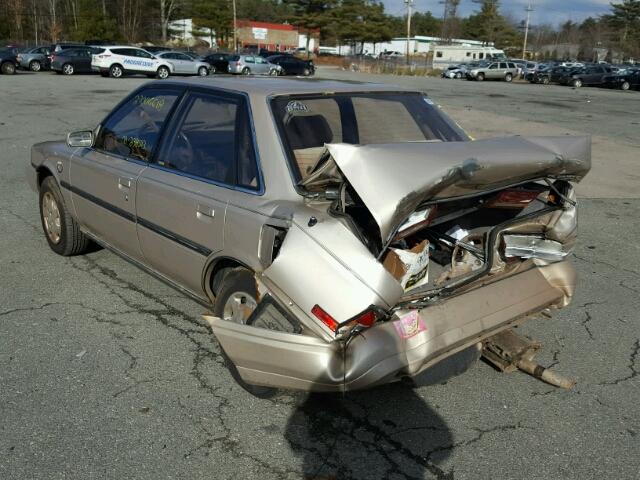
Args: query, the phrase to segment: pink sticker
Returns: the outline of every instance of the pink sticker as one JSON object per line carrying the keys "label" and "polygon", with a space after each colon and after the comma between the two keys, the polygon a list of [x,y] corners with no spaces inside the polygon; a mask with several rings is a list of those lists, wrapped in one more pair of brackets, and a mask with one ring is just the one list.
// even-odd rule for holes
{"label": "pink sticker", "polygon": [[399,336],[405,339],[409,338],[427,329],[423,319],[419,314],[417,310],[412,310],[411,312],[405,315],[398,320],[394,322],[394,326]]}

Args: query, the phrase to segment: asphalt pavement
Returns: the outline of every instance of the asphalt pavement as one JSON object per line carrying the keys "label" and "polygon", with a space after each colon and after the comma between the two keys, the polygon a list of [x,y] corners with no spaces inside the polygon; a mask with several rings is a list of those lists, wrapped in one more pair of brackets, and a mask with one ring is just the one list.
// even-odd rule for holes
{"label": "asphalt pavement", "polygon": [[47,72],[0,76],[0,479],[420,479],[640,479],[640,243],[640,187],[640,93],[589,89],[359,74],[321,68],[318,76],[403,83],[426,91],[473,136],[586,133],[594,135],[594,169],[580,187],[580,237],[573,259],[581,278],[573,303],[549,320],[533,320],[519,330],[544,344],[538,360],[578,382],[573,391],[561,391],[520,373],[501,374],[482,362],[444,384],[411,388],[400,384],[340,396],[283,392],[269,401],[251,397],[235,384],[223,363],[219,346],[200,316],[204,308],[103,249],[70,259],[57,256],[48,248],[40,224],[36,197],[23,179],[32,143],[63,138],[68,131],[94,126],[119,100],[147,78],[107,79],[95,76],[61,77]]}

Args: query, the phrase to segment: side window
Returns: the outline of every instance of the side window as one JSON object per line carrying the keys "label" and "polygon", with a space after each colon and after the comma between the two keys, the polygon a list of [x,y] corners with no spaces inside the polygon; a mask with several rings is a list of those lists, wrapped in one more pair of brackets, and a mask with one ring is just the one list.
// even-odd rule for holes
{"label": "side window", "polygon": [[493,65],[492,63],[489,67],[489,69],[496,69],[498,68],[498,64],[494,63]]}
{"label": "side window", "polygon": [[245,57],[245,63],[255,63],[254,57]]}
{"label": "side window", "polygon": [[484,53],[479,53],[478,56],[479,59],[483,59],[484,55]]}
{"label": "side window", "polygon": [[95,148],[110,153],[145,161],[149,160],[151,154],[159,138],[160,132],[168,114],[179,95],[178,91],[165,89],[146,89],[137,93],[110,115],[101,127],[96,139]]}
{"label": "side window", "polygon": [[134,50],[136,56],[143,58],[153,58],[153,55],[143,50],[137,49]]}
{"label": "side window", "polygon": [[499,64],[499,68],[504,69],[508,68],[507,65],[507,63],[503,63],[505,62]]}
{"label": "side window", "polygon": [[264,58],[260,57],[255,57],[255,60],[257,64],[265,64],[267,63]]}

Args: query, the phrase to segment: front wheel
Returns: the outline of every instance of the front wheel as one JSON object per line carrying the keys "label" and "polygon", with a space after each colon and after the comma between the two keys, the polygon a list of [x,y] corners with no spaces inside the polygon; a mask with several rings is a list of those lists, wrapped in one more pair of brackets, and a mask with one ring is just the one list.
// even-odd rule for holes
{"label": "front wheel", "polygon": [[278,76],[279,74],[278,70],[274,68],[270,70],[269,73],[270,76]]}
{"label": "front wheel", "polygon": [[15,74],[16,68],[15,64],[10,61],[8,61],[3,63],[0,67],[0,71],[4,74],[11,75]]}
{"label": "front wheel", "polygon": [[[234,323],[245,324],[257,306],[258,293],[254,276],[249,270],[241,267],[223,271],[218,274],[223,276],[216,297],[213,312],[215,316]],[[273,396],[277,391],[273,388],[254,385],[246,383],[241,377],[235,365],[223,351],[227,367],[235,381],[245,390],[256,397],[265,398]]]}
{"label": "front wheel", "polygon": [[78,224],[70,214],[66,207],[59,187],[54,177],[50,176],[45,178],[41,185],[39,198],[40,202],[40,213],[42,226],[48,243],[52,250],[62,256],[69,256],[84,253],[88,248],[90,241],[88,237],[82,233]]}
{"label": "front wheel", "polygon": [[579,79],[574,79],[572,83],[572,85],[574,88],[578,88],[582,87],[583,84],[581,80]]}
{"label": "front wheel", "polygon": [[29,66],[30,70],[34,72],[38,72],[40,71],[42,66],[39,60],[34,60],[30,62]]}
{"label": "front wheel", "polygon": [[462,77],[462,73],[459,72],[455,74],[455,79],[461,79]]}
{"label": "front wheel", "polygon": [[215,74],[216,72],[216,67],[212,65],[210,68],[209,73],[211,75]]}
{"label": "front wheel", "polygon": [[628,81],[624,81],[620,86],[621,90],[625,90],[625,91],[630,89],[630,83]]}
{"label": "front wheel", "polygon": [[505,81],[508,82],[512,82],[513,78],[513,77],[511,73],[507,73],[505,76]]}
{"label": "front wheel", "polygon": [[542,82],[544,85],[548,85],[550,83],[550,79],[547,77],[543,77]]}
{"label": "front wheel", "polygon": [[478,82],[479,81],[483,81],[485,79],[485,75],[483,73],[479,73],[476,78]]}
{"label": "front wheel", "polygon": [[62,72],[66,75],[73,75],[74,73],[74,68],[72,64],[66,63],[68,64],[64,64],[62,68]]}
{"label": "front wheel", "polygon": [[199,67],[198,72],[198,76],[205,76],[209,75],[209,71],[206,67],[202,66],[203,67]]}
{"label": "front wheel", "polygon": [[170,72],[168,68],[164,66],[160,66],[157,70],[156,74],[157,78],[161,79],[165,79],[169,77],[170,76]]}

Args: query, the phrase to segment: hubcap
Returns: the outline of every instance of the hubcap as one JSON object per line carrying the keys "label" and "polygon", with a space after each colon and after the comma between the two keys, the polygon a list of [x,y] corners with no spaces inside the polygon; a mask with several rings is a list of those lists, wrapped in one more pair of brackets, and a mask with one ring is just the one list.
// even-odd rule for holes
{"label": "hubcap", "polygon": [[167,69],[161,68],[158,73],[158,76],[162,79],[166,78],[168,75]]}
{"label": "hubcap", "polygon": [[32,71],[36,71],[36,72],[40,70],[41,66],[39,62],[33,62],[31,68]]}
{"label": "hubcap", "polygon": [[54,197],[50,192],[46,192],[43,196],[42,203],[42,215],[46,232],[48,237],[52,243],[57,244],[60,242],[61,236],[61,219],[58,205]]}
{"label": "hubcap", "polygon": [[206,68],[202,67],[201,67],[199,71],[199,75],[201,76],[205,76],[207,75],[207,71]]}
{"label": "hubcap", "polygon": [[115,77],[120,77],[122,72],[121,73],[121,69],[118,67],[113,67],[112,70],[112,75]]}
{"label": "hubcap", "polygon": [[65,65],[64,69],[64,73],[68,75],[72,74],[73,72],[73,67],[70,65]]}
{"label": "hubcap", "polygon": [[245,324],[247,320],[253,311],[257,307],[257,303],[253,296],[245,292],[236,292],[229,297],[224,306],[223,313],[223,319],[229,321],[240,324]]}

